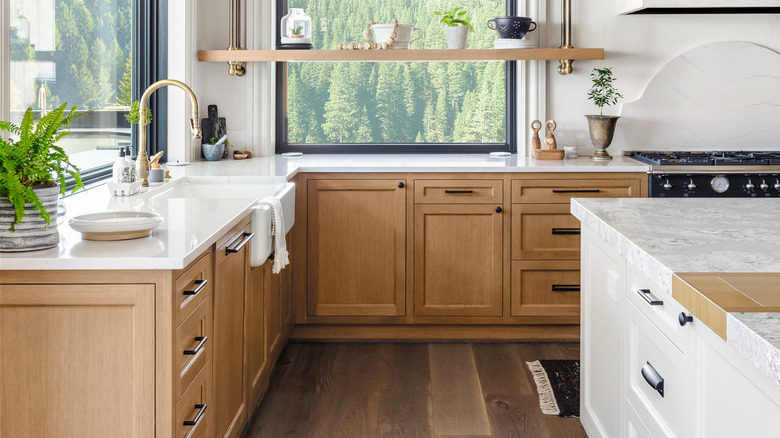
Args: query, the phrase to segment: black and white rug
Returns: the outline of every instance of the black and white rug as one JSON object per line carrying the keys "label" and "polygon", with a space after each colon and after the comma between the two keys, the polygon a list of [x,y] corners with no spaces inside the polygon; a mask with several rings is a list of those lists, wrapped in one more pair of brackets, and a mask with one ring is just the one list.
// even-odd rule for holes
{"label": "black and white rug", "polygon": [[541,410],[544,414],[565,417],[579,417],[579,379],[580,369],[578,360],[538,360],[531,362],[526,362],[534,378],[539,396]]}

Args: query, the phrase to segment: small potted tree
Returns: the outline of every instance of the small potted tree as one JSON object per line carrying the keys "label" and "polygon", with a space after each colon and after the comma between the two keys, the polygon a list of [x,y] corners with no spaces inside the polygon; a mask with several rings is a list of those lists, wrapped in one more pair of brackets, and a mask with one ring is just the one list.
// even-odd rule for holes
{"label": "small potted tree", "polygon": [[440,22],[448,26],[445,28],[447,43],[449,49],[465,49],[469,29],[473,31],[473,27],[470,22],[471,17],[467,17],[467,11],[459,7],[457,7],[452,10],[444,12],[435,11],[434,14],[441,17]]}
{"label": "small potted tree", "polygon": [[56,246],[59,242],[56,220],[52,221],[51,216],[56,214],[58,197],[66,191],[65,180],[68,175],[76,181],[72,191],[83,188],[79,169],[71,163],[65,151],[55,143],[70,133],[61,129],[83,114],[77,114],[75,105],[66,113],[66,102],[34,123],[32,109],[26,110],[20,125],[0,120],[0,130],[14,134],[18,139],[0,138],[0,251],[7,252],[38,250]]}
{"label": "small potted tree", "polygon": [[614,135],[616,124],[619,116],[608,116],[603,115],[603,107],[613,105],[617,103],[618,99],[623,97],[612,84],[615,79],[612,72],[611,68],[594,68],[591,74],[592,86],[588,93],[588,99],[592,101],[600,110],[600,115],[585,115],[588,121],[590,137],[593,144],[597,151],[591,158],[597,161],[610,160],[613,158],[607,153],[606,149],[611,143]]}

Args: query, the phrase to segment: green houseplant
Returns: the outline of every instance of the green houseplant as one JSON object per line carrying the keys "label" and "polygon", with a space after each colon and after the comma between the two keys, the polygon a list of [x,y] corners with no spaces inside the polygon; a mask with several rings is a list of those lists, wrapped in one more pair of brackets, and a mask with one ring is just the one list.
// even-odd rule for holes
{"label": "green houseplant", "polygon": [[614,135],[616,124],[620,116],[607,116],[603,115],[603,107],[616,104],[619,99],[623,97],[613,85],[615,79],[611,68],[594,68],[591,75],[592,86],[588,93],[588,99],[592,101],[600,110],[600,115],[585,115],[588,121],[590,137],[597,151],[591,158],[596,161],[611,160],[612,158],[605,149],[611,144]]}
{"label": "green houseplant", "polygon": [[441,17],[440,22],[447,26],[445,29],[448,46],[449,49],[465,49],[469,29],[473,31],[473,27],[470,22],[471,17],[467,16],[467,10],[457,7],[452,10],[443,12],[438,11],[432,12],[436,15]]}
{"label": "green houseplant", "polygon": [[74,191],[83,187],[79,169],[71,163],[67,154],[61,147],[57,146],[57,142],[70,133],[62,129],[82,115],[76,113],[77,105],[66,111],[66,102],[34,123],[32,108],[26,111],[19,126],[10,122],[0,121],[0,130],[13,134],[17,139],[0,137],[0,233],[0,251],[14,251],[40,249],[57,245],[59,238],[56,228],[56,221],[51,221],[51,214],[56,212],[57,196],[66,192],[65,179],[69,176],[75,180]]}

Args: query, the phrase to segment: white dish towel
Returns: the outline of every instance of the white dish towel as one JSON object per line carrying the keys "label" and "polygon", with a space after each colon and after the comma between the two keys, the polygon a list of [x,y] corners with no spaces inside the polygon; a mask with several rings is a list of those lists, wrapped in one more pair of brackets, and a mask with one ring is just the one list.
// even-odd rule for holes
{"label": "white dish towel", "polygon": [[269,234],[274,236],[275,250],[274,264],[272,270],[273,274],[278,274],[283,268],[289,264],[289,258],[286,246],[285,231],[285,227],[281,203],[279,199],[269,195],[261,200],[261,205],[266,205],[270,207],[271,219],[269,222]]}

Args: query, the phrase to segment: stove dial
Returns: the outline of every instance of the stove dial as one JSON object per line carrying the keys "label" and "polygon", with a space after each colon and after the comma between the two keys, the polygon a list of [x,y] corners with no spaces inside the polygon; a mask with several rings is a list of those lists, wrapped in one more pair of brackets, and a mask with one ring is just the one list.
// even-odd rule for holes
{"label": "stove dial", "polygon": [[780,191],[780,179],[777,179],[773,187],[777,190]]}
{"label": "stove dial", "polygon": [[687,185],[687,188],[692,191],[696,189],[697,186],[696,185],[693,181],[692,177]]}
{"label": "stove dial", "polygon": [[763,190],[765,190],[766,191],[769,187],[765,180],[762,180],[762,182],[759,187]]}
{"label": "stove dial", "polygon": [[753,184],[751,179],[748,179],[748,181],[745,187],[747,190],[751,191],[755,189],[755,185]]}
{"label": "stove dial", "polygon": [[729,189],[730,183],[728,179],[725,175],[719,175],[714,177],[711,181],[711,186],[713,190],[717,193],[724,193]]}
{"label": "stove dial", "polygon": [[665,183],[663,184],[663,188],[668,191],[669,190],[671,190],[672,186],[672,185],[667,178]]}

